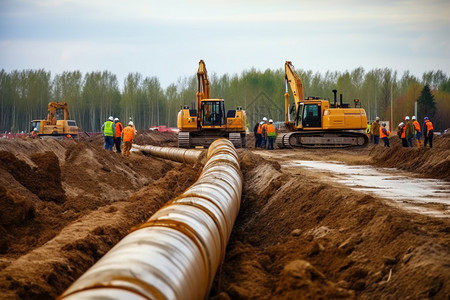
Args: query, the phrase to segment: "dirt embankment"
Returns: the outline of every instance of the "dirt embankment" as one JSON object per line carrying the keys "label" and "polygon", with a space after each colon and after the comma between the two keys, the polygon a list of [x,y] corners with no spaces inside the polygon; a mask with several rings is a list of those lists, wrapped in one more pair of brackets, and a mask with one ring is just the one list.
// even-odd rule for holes
{"label": "dirt embankment", "polygon": [[[218,272],[209,297],[213,299],[326,299],[331,298],[354,299],[447,299],[450,292],[450,220],[446,218],[433,218],[405,211],[388,204],[382,199],[358,192],[314,176],[306,168],[291,172],[283,171],[277,161],[267,159],[248,149],[239,149],[239,155],[245,181],[241,209],[228,246],[224,264]],[[42,140],[0,140],[0,299],[50,299],[59,295],[135,226],[149,218],[159,207],[182,192],[196,180],[200,170],[189,166],[135,154],[129,160],[103,149],[103,137],[97,136],[74,141]],[[326,150],[273,150],[279,154],[292,154],[295,159],[338,160],[353,164],[372,164],[385,167],[396,167],[415,172],[419,176],[449,179],[449,136],[436,138],[433,149],[404,149],[395,144],[389,149],[372,146],[362,149]],[[176,135],[145,131],[137,134],[136,143],[163,146],[176,146]]]}

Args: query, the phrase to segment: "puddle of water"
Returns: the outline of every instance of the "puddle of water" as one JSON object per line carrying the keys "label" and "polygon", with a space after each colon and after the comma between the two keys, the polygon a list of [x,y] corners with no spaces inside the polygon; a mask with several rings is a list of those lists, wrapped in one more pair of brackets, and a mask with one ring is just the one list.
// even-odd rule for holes
{"label": "puddle of water", "polygon": [[[412,178],[402,175],[394,174],[402,171],[395,169],[379,169],[369,166],[353,166],[335,162],[308,161],[296,160],[281,165],[290,168],[297,166],[310,169],[329,172],[336,176],[336,182],[346,185],[355,190],[371,193],[381,197],[391,199],[404,208],[424,214],[442,217],[450,217],[450,183],[433,179]],[[444,211],[435,210],[421,205],[429,203],[435,203],[444,204]]]}

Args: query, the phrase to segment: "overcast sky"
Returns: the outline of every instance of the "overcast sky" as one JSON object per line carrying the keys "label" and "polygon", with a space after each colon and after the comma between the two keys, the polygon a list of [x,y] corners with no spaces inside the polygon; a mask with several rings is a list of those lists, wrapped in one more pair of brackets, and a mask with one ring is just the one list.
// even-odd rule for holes
{"label": "overcast sky", "polygon": [[0,0],[0,68],[6,71],[43,68],[55,75],[67,71],[79,71],[83,73],[106,70],[117,75],[120,86],[129,73],[138,72],[145,76],[157,76],[163,88],[183,77],[196,74],[199,59],[204,59],[209,73],[226,74],[238,74],[253,67],[259,70],[283,68],[286,60],[292,61],[296,69],[312,70],[323,74],[327,71],[344,71],[362,67],[367,71],[376,68],[390,68],[402,75],[405,70],[420,78],[423,72],[441,70],[450,76],[450,0],[413,0],[407,1],[385,0],[370,1],[360,0],[226,0],[192,1],[174,0]]}

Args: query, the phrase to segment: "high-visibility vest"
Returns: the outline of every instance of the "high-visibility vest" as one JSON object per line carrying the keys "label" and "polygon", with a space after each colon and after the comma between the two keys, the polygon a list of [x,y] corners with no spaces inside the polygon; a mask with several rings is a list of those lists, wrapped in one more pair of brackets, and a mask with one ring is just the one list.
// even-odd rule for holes
{"label": "high-visibility vest", "polygon": [[[382,139],[389,136],[390,134],[390,133],[385,127],[381,127],[380,130],[380,139]],[[383,131],[383,129],[386,129],[386,135]]]}
{"label": "high-visibility vest", "polygon": [[124,128],[123,133],[123,141],[126,142],[132,141],[134,138],[134,128],[132,126],[128,126]]}
{"label": "high-visibility vest", "polygon": [[114,136],[119,137],[120,137],[122,133],[123,129],[123,125],[119,122],[117,122],[116,124],[115,122],[116,128],[116,135]]}
{"label": "high-visibility vest", "polygon": [[406,125],[404,125],[402,129],[402,130],[401,138],[403,138],[401,139],[406,138]]}
{"label": "high-visibility vest", "polygon": [[262,134],[262,126],[263,125],[259,124],[257,130],[257,134]]}
{"label": "high-visibility vest", "polygon": [[104,136],[114,136],[113,127],[113,122],[111,121],[106,121],[104,125]]}
{"label": "high-visibility vest", "polygon": [[266,123],[262,125],[262,134],[265,136],[267,136],[267,129],[268,123],[267,125]]}
{"label": "high-visibility vest", "polygon": [[430,130],[434,130],[433,126],[431,121],[427,120],[425,120],[426,128],[427,126],[427,131],[426,135],[428,136]]}
{"label": "high-visibility vest", "polygon": [[275,137],[276,136],[275,127],[273,124],[268,124],[267,127],[267,136],[271,137]]}
{"label": "high-visibility vest", "polygon": [[420,125],[418,121],[416,120],[414,120],[413,123],[414,126],[416,131],[419,132],[421,132],[420,127]]}

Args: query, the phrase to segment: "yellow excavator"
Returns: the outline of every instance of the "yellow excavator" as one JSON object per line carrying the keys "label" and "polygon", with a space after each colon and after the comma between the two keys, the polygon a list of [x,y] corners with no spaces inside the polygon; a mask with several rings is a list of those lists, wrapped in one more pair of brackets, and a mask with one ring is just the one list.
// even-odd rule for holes
{"label": "yellow excavator", "polygon": [[239,106],[234,110],[225,111],[224,99],[210,99],[210,86],[204,61],[200,60],[197,74],[198,82],[198,90],[196,94],[196,107],[192,109],[185,104],[178,114],[177,125],[179,130],[178,137],[178,145],[180,148],[203,147],[207,147],[215,140],[219,138],[226,138],[230,140],[236,148],[245,148],[246,144],[246,112]]}
{"label": "yellow excavator", "polygon": [[[286,91],[284,95],[285,99],[285,123],[288,133],[280,133],[277,137],[276,143],[279,148],[333,148],[356,147],[366,146],[368,143],[368,138],[365,132],[367,121],[366,111],[360,107],[359,99],[354,99],[354,107],[343,103],[341,93],[339,102],[337,102],[337,90],[333,90],[334,96],[334,104],[327,99],[321,99],[318,97],[310,97],[304,98],[303,87],[302,81],[294,69],[293,64],[289,61],[285,61],[285,71]],[[294,114],[293,121],[290,120],[288,84],[290,86],[294,99],[294,105],[291,110]]]}
{"label": "yellow excavator", "polygon": [[77,137],[79,129],[76,123],[76,121],[68,119],[69,115],[68,106],[66,102],[48,102],[48,114],[46,120],[32,120],[32,131],[36,130],[38,136],[45,137],[61,137],[69,135],[73,138]]}

